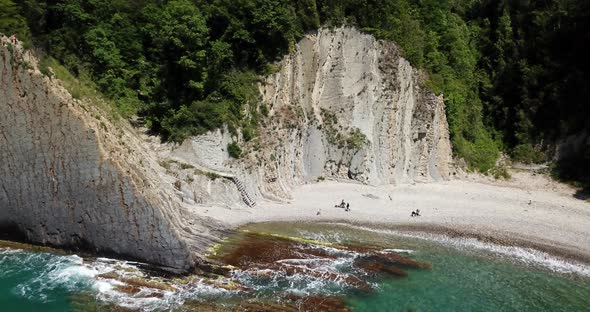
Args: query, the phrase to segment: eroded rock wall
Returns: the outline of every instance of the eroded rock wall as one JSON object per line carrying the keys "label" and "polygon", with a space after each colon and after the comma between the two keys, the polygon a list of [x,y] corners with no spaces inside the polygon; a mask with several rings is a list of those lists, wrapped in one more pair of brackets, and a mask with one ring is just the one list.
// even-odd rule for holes
{"label": "eroded rock wall", "polygon": [[451,150],[443,100],[442,96],[436,96],[421,86],[421,74],[402,58],[396,44],[377,40],[352,28],[343,27],[335,30],[324,29],[313,35],[306,36],[297,46],[297,50],[282,61],[279,72],[267,78],[261,85],[264,103],[269,107],[270,115],[262,131],[262,150],[254,153],[257,162],[265,164],[259,172],[264,182],[263,189],[272,193],[287,192],[288,186],[303,181],[312,181],[322,177],[331,177],[351,179],[370,184],[386,184],[418,181],[425,182],[449,179],[453,172]]}
{"label": "eroded rock wall", "polygon": [[287,199],[294,186],[327,178],[347,179],[369,184],[382,184],[444,180],[452,176],[451,152],[443,99],[422,88],[420,74],[401,57],[395,44],[377,40],[352,28],[340,28],[306,36],[280,64],[280,70],[260,83],[261,97],[269,112],[262,122],[258,137],[248,143],[238,138],[244,150],[244,157],[236,161],[227,155],[227,144],[235,139],[226,131],[219,130],[185,141],[182,145],[162,144],[156,138],[138,135],[126,121],[116,121],[93,103],[73,99],[58,81],[41,74],[34,58],[2,36],[0,50],[0,217],[0,227],[4,229],[16,228],[32,241],[51,245],[88,247],[100,252],[111,252],[182,270],[190,269],[210,244],[223,234],[225,225],[206,217],[208,209],[228,209],[243,203],[244,191],[236,189],[239,183],[251,198]]}
{"label": "eroded rock wall", "polygon": [[422,86],[424,77],[401,56],[398,47],[393,43],[378,40],[353,28],[345,27],[332,30],[326,28],[301,40],[294,51],[278,64],[279,71],[264,79],[260,86],[262,100],[270,113],[263,119],[258,138],[248,142],[238,139],[245,150],[243,159],[231,160],[225,150],[231,139],[227,132],[217,131],[185,141],[173,154],[190,163],[237,176],[244,181],[248,192],[254,196],[278,200],[288,198],[293,186],[326,178],[352,180],[373,185],[447,180],[454,174],[448,128],[442,96],[437,96]]}
{"label": "eroded rock wall", "polygon": [[146,150],[125,121],[113,121],[108,114],[92,105],[72,98],[56,79],[50,79],[38,70],[36,60],[18,44],[14,45],[2,36],[0,48],[0,227],[6,230],[17,229],[33,242],[58,246],[89,248],[100,253],[113,253],[180,270],[189,270],[207,246],[218,237],[224,226],[215,221],[194,215],[184,209],[170,183],[164,183],[157,160]]}

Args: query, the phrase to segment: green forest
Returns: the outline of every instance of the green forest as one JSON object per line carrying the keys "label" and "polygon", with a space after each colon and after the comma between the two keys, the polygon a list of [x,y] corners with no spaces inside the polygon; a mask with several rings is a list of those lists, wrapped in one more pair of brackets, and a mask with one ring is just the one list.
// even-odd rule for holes
{"label": "green forest", "polygon": [[[554,143],[566,136],[590,130],[590,61],[590,1],[580,0],[289,0],[66,0],[62,1],[0,0],[0,32],[7,34],[15,33],[30,47],[35,47],[45,59],[59,62],[77,78],[91,81],[114,105],[122,116],[140,116],[146,126],[166,140],[181,141],[188,136],[203,133],[226,124],[231,132],[242,131],[245,141],[255,138],[260,120],[269,112],[260,101],[256,83],[260,76],[276,71],[274,63],[291,50],[298,39],[320,27],[354,26],[379,38],[396,42],[412,65],[428,73],[427,87],[444,95],[454,153],[465,160],[470,168],[484,172],[493,168],[500,152],[505,152],[514,160],[526,163],[540,163],[553,158]],[[590,182],[590,147],[555,167],[555,172],[564,179]]]}

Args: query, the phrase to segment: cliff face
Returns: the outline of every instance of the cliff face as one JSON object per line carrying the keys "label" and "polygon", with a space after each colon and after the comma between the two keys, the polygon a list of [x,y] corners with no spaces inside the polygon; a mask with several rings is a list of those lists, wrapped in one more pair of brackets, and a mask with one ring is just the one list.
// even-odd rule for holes
{"label": "cliff face", "polygon": [[[352,28],[345,27],[333,30],[323,29],[316,34],[307,36],[297,44],[295,51],[278,64],[278,72],[266,78],[260,85],[262,98],[269,111],[268,117],[264,119],[258,138],[250,142],[241,142],[246,151],[244,158],[238,161],[230,160],[225,150],[230,135],[219,131],[188,140],[172,154],[187,162],[237,176],[245,182],[248,194],[275,199],[287,199],[293,186],[326,178],[353,180],[374,185],[382,184],[437,181],[449,179],[454,174],[448,130],[442,97],[437,96],[420,86],[423,78],[400,54],[396,44],[377,40]],[[207,155],[203,157],[193,157],[198,154]]]}
{"label": "cliff face", "polygon": [[[273,124],[283,124],[294,122],[305,127],[296,129],[301,140],[292,153],[285,149],[282,153],[290,155],[296,172],[306,177],[345,175],[360,181],[376,184],[399,182],[441,180],[449,176],[450,148],[443,99],[420,87],[418,73],[399,54],[398,48],[392,43],[379,41],[352,28],[341,28],[333,31],[325,29],[314,36],[308,36],[299,43],[297,51],[284,60],[278,73],[267,79],[262,88],[265,102],[270,106]],[[355,144],[354,138],[365,138],[363,143]],[[296,112],[294,116],[289,116],[288,111]],[[273,125],[266,129],[272,131]]]}
{"label": "cliff face", "polygon": [[316,34],[305,37],[297,46],[297,50],[283,60],[277,73],[267,78],[261,85],[263,99],[270,111],[270,116],[263,128],[261,138],[263,148],[252,157],[265,165],[258,172],[262,182],[262,193],[287,194],[291,185],[324,177],[351,179],[370,184],[383,184],[448,180],[453,173],[451,150],[443,100],[421,86],[421,75],[401,56],[396,44],[377,40],[352,28],[341,28],[333,30],[324,29]]}
{"label": "cliff face", "polygon": [[7,230],[18,230],[33,242],[62,246],[90,248],[98,252],[114,253],[181,270],[187,270],[198,260],[197,256],[219,235],[211,229],[221,229],[221,225],[211,220],[193,215],[182,206],[170,183],[163,183],[157,161],[144,147],[125,122],[111,122],[102,111],[91,105],[75,99],[55,80],[44,76],[37,68],[36,60],[18,45],[13,45],[3,36],[0,48],[0,227]]}
{"label": "cliff face", "polygon": [[219,130],[187,140],[181,145],[161,144],[157,138],[140,135],[125,121],[112,119],[93,103],[73,99],[57,80],[45,76],[39,70],[35,59],[2,36],[0,50],[0,225],[3,230],[16,229],[32,241],[51,245],[89,247],[99,252],[111,252],[182,270],[192,267],[207,247],[223,234],[224,224],[207,217],[208,209],[222,209],[244,204],[253,205],[257,198],[287,199],[293,186],[326,178],[346,179],[374,185],[420,181],[424,182],[448,179],[454,174],[443,100],[422,88],[420,74],[403,59],[394,43],[378,41],[351,28],[333,30],[322,30],[303,39],[292,54],[285,57],[276,73],[264,79],[260,85],[261,97],[269,112],[262,122],[258,137],[248,143],[241,140],[245,156],[237,161],[228,157],[227,144],[233,140],[228,131]]}

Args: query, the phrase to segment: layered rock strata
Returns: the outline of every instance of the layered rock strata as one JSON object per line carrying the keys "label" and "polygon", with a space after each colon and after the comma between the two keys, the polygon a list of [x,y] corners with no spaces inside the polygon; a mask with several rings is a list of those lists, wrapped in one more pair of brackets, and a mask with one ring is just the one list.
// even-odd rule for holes
{"label": "layered rock strata", "polygon": [[[58,80],[40,72],[35,58],[3,37],[0,49],[0,202],[0,228],[18,231],[34,242],[59,246],[84,247],[103,253],[115,253],[181,270],[188,270],[198,261],[205,248],[223,234],[224,224],[206,217],[208,209],[230,209],[237,205],[253,206],[260,198],[286,200],[294,186],[327,178],[345,179],[373,185],[446,180],[453,176],[454,171],[443,99],[424,88],[422,75],[400,56],[400,51],[394,43],[377,40],[352,28],[345,27],[332,30],[325,29],[305,37],[278,65],[279,71],[260,82],[261,101],[268,111],[256,138],[247,142],[223,129],[188,139],[181,145],[161,144],[157,138],[140,135],[126,121],[114,119],[105,107],[99,110],[100,102],[74,99],[60,84]],[[227,145],[237,139],[243,148],[244,156],[238,160],[228,157]]]}
{"label": "layered rock strata", "polygon": [[171,183],[166,183],[157,160],[142,144],[125,121],[115,119],[94,105],[75,99],[60,85],[59,81],[40,72],[36,60],[18,44],[14,44],[2,36],[0,51],[0,226],[4,231],[18,231],[30,241],[47,245],[87,248],[99,253],[113,253],[183,271],[193,267],[207,246],[217,240],[223,227],[219,222],[194,215],[184,208]]}
{"label": "layered rock strata", "polygon": [[334,30],[323,29],[302,39],[294,51],[277,64],[278,72],[264,79],[260,85],[261,100],[270,113],[262,122],[259,135],[255,140],[241,143],[246,152],[241,160],[232,160],[226,152],[227,144],[233,140],[227,131],[218,130],[202,136],[189,139],[171,153],[175,158],[197,166],[236,177],[243,181],[250,197],[262,197],[279,200],[288,198],[293,186],[328,178],[351,180],[374,185],[447,180],[454,174],[448,128],[442,96],[437,96],[423,86],[424,76],[401,57],[399,49],[394,43],[378,40],[353,28],[343,27]]}
{"label": "layered rock strata", "polygon": [[392,42],[380,41],[353,28],[344,27],[332,30],[326,28],[307,36],[298,43],[294,52],[287,56],[278,64],[278,72],[266,78],[260,85],[263,105],[267,106],[269,114],[264,120],[257,140],[244,142],[247,152],[243,160],[232,161],[224,151],[230,135],[218,131],[207,135],[207,141],[197,137],[184,143],[181,149],[218,156],[200,160],[202,165],[236,174],[249,185],[249,192],[261,196],[274,199],[288,198],[292,186],[328,178],[351,180],[374,185],[385,184],[439,181],[451,178],[454,174],[448,128],[442,96],[437,96],[423,86],[424,76],[401,57],[399,48]]}
{"label": "layered rock strata", "polygon": [[[263,98],[271,110],[271,125],[266,127],[268,137],[290,140],[293,144],[284,144],[281,153],[286,161],[281,167],[290,167],[297,176],[312,179],[322,176],[342,176],[373,184],[384,184],[402,182],[439,180],[448,178],[450,172],[451,152],[443,100],[422,86],[420,74],[401,56],[398,47],[390,42],[379,41],[352,28],[341,28],[333,30],[325,29],[316,34],[305,37],[298,45],[297,51],[285,58],[278,73],[268,78],[262,86]],[[283,136],[270,135],[277,124],[282,126]],[[294,123],[297,127],[290,127],[288,123]]]}

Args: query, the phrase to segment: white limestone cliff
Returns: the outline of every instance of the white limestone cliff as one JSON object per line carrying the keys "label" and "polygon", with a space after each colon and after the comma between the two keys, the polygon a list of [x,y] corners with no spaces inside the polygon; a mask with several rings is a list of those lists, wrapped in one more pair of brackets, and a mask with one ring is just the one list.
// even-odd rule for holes
{"label": "white limestone cliff", "polygon": [[206,141],[200,137],[186,141],[180,149],[186,152],[179,156],[189,162],[197,160],[185,153],[191,149],[193,154],[219,155],[217,157],[199,158],[200,165],[237,175],[247,182],[249,192],[258,196],[274,199],[287,199],[293,186],[326,178],[349,179],[373,185],[447,180],[454,174],[448,128],[442,96],[436,96],[422,85],[424,77],[402,57],[395,43],[378,40],[353,28],[343,27],[334,30],[324,29],[315,34],[308,35],[298,43],[294,52],[284,58],[279,64],[280,70],[260,83],[263,103],[269,108],[269,116],[263,122],[259,138],[245,144],[247,153],[240,161],[231,161],[224,150],[230,136],[219,131],[208,134]]}
{"label": "white limestone cliff", "polygon": [[[86,101],[74,100],[57,79],[47,77],[40,72],[34,57],[2,36],[0,50],[0,219],[0,231],[17,231],[33,242],[58,246],[89,248],[97,253],[112,253],[184,271],[194,266],[208,247],[223,235],[226,227],[222,221],[207,217],[209,209],[231,209],[264,199],[287,200],[295,186],[327,178],[349,180],[373,185],[448,180],[454,173],[443,99],[424,88],[422,75],[402,58],[396,44],[378,40],[353,28],[344,27],[332,30],[324,29],[306,36],[278,65],[281,69],[260,82],[261,100],[270,113],[262,121],[258,137],[248,142],[232,137],[227,130],[220,129],[201,136],[190,138],[178,146],[140,133],[126,121],[113,119],[106,110]],[[228,157],[227,144],[238,139],[245,155],[239,160]]]}
{"label": "white limestone cliff", "polygon": [[39,71],[36,59],[19,44],[13,44],[5,37],[0,39],[0,227],[4,234],[18,232],[32,242],[74,248],[83,248],[99,253],[115,254],[164,266],[174,270],[185,271],[194,266],[207,247],[218,239],[223,226],[220,222],[193,214],[183,207],[171,184],[166,183],[157,160],[135,135],[126,121],[113,121],[104,111],[88,103],[74,99],[60,84],[58,80],[47,77]]}

